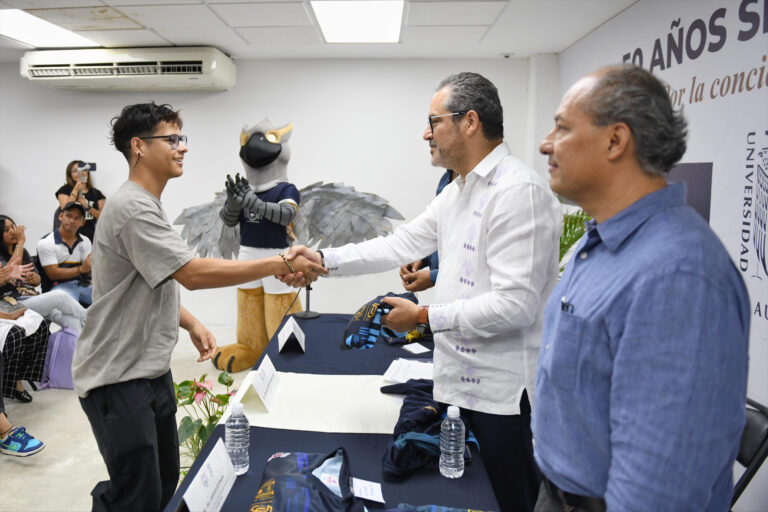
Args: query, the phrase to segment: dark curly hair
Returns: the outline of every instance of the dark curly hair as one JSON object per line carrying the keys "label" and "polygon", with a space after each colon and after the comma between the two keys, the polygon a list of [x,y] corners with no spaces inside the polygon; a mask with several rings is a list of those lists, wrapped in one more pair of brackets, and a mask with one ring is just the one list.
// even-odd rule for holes
{"label": "dark curly hair", "polygon": [[174,111],[170,105],[166,104],[158,105],[153,102],[125,106],[119,116],[112,118],[111,123],[112,129],[111,142],[124,156],[130,164],[131,158],[131,141],[133,137],[147,136],[152,134],[158,124],[164,122],[174,124],[181,128],[183,123],[178,111]]}
{"label": "dark curly hair", "polygon": [[581,101],[580,106],[585,113],[590,116],[596,126],[605,126],[622,122],[627,124],[634,138],[636,157],[642,168],[647,172],[653,174],[666,175],[686,152],[687,124],[681,111],[675,111],[663,83],[651,73],[638,66],[627,64],[621,64],[605,68],[599,72],[597,82]]}

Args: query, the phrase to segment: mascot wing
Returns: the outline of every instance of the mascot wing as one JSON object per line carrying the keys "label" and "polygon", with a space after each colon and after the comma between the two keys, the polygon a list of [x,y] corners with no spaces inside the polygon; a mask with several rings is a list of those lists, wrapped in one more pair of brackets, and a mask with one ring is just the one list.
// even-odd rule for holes
{"label": "mascot wing", "polygon": [[232,227],[225,226],[218,214],[226,199],[226,191],[216,192],[214,201],[204,204],[185,208],[173,223],[183,226],[181,235],[200,257],[221,257],[229,259],[236,259],[239,252],[240,241],[239,230],[239,224]]}
{"label": "mascot wing", "polygon": [[300,189],[301,203],[295,222],[294,231],[298,242],[311,247],[319,242],[318,248],[336,247],[349,243],[355,243],[391,233],[392,225],[388,219],[404,220],[399,212],[389,205],[388,201],[375,194],[359,192],[352,187],[339,183],[325,183],[319,182]]}

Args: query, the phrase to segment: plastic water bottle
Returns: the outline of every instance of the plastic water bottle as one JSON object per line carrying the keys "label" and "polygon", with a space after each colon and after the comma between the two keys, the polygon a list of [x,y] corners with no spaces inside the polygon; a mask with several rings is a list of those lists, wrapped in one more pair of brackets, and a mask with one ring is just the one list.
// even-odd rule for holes
{"label": "plastic water bottle", "polygon": [[442,476],[449,478],[458,478],[463,475],[464,469],[465,429],[464,424],[460,417],[458,406],[448,406],[447,416],[441,424],[440,447],[441,453],[439,463],[439,469]]}
{"label": "plastic water bottle", "polygon": [[240,402],[234,402],[232,405],[232,412],[225,425],[225,443],[227,451],[235,470],[236,475],[241,475],[247,472],[249,468],[249,423],[244,413],[244,405]]}

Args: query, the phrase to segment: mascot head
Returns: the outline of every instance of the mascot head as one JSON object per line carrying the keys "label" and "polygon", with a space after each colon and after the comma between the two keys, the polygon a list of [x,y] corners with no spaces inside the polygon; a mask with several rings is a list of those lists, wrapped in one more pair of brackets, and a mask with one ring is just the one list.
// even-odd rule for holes
{"label": "mascot head", "polygon": [[290,138],[293,124],[290,123],[282,127],[274,127],[267,117],[253,127],[244,126],[240,135],[240,150],[239,155],[249,182],[258,192],[274,187],[278,182],[287,181],[287,164],[290,158],[290,149],[287,143]]}

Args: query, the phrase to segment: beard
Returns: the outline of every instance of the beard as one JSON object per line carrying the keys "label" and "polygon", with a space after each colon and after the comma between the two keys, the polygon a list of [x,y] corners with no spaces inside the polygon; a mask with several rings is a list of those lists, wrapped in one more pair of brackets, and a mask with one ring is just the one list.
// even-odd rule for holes
{"label": "beard", "polygon": [[453,169],[457,168],[463,154],[465,154],[465,142],[459,139],[453,141],[446,144],[435,144],[432,156],[432,166],[449,169]]}

